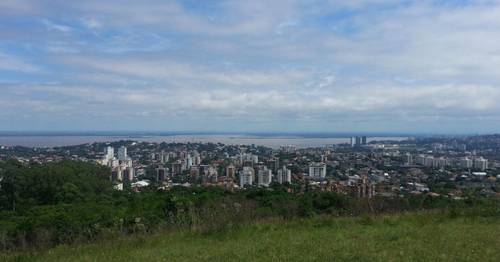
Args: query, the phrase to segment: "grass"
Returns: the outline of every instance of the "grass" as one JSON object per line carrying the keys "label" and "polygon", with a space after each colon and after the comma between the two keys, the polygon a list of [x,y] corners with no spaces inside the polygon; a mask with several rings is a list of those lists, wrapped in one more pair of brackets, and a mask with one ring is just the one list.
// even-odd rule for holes
{"label": "grass", "polygon": [[93,244],[69,246],[65,245],[35,254],[18,253],[2,255],[5,261],[212,261],[391,261],[500,261],[500,222],[499,218],[465,217],[452,218],[444,214],[424,212],[416,213],[372,217],[350,218],[339,218],[323,217],[288,221],[272,220],[235,228],[201,233],[183,231],[160,233],[155,235],[126,237],[101,241]]}

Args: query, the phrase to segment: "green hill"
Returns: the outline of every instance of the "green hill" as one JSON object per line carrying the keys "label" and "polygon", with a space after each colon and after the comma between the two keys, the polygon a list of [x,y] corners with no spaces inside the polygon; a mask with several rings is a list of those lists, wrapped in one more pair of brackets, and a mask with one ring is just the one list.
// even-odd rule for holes
{"label": "green hill", "polygon": [[445,212],[420,212],[410,214],[352,218],[320,217],[288,221],[278,220],[268,220],[248,225],[222,228],[217,231],[205,232],[180,231],[102,240],[93,244],[69,246],[64,245],[36,254],[13,254],[5,255],[5,260],[20,261],[500,261],[500,220],[496,217],[455,217]]}

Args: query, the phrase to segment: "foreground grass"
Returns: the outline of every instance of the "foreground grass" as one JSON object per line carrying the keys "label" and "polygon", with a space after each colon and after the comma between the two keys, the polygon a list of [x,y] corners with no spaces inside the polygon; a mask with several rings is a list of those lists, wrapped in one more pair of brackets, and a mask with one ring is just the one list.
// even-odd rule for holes
{"label": "foreground grass", "polygon": [[500,220],[496,218],[450,218],[444,214],[428,213],[408,214],[377,217],[351,218],[316,218],[284,222],[276,220],[263,222],[238,228],[228,229],[204,233],[182,232],[173,232],[148,236],[125,237],[88,245],[68,246],[61,246],[39,254],[4,254],[4,260],[11,261],[334,261],[496,261],[500,261]]}

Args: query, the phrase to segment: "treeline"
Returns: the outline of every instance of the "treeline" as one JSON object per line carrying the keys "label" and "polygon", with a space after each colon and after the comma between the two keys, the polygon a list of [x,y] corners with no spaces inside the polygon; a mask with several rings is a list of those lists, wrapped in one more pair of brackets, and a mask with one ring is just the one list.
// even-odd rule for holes
{"label": "treeline", "polygon": [[152,188],[140,193],[113,190],[113,186],[109,181],[110,170],[104,167],[88,163],[70,161],[40,165],[25,166],[13,161],[0,163],[0,249],[33,248],[47,248],[58,244],[93,241],[98,238],[114,236],[118,234],[126,234],[156,232],[161,229],[182,228],[208,232],[224,230],[270,217],[279,217],[287,219],[325,214],[343,216],[355,216],[365,214],[388,212],[396,212],[438,208],[448,210],[454,216],[467,214],[489,216],[500,216],[500,206],[498,201],[483,199],[468,199],[464,201],[454,201],[446,198],[426,197],[356,199],[328,192],[307,192],[303,194],[295,194],[287,193],[287,187],[276,185],[269,189],[251,189],[235,192],[231,192],[218,188],[174,188],[168,191],[158,191]]}

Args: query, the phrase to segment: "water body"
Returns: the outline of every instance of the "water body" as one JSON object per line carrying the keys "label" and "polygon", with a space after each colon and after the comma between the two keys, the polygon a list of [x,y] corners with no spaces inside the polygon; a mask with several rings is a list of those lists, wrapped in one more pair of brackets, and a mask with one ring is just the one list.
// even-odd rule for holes
{"label": "water body", "polygon": [[[160,143],[165,142],[194,143],[198,142],[203,143],[219,143],[235,145],[255,145],[276,148],[287,145],[294,146],[298,148],[319,147],[350,142],[350,137],[312,137],[290,136],[264,136],[242,135],[169,135],[165,136],[161,135],[142,136],[120,135],[111,136],[95,135],[22,135],[16,136],[0,135],[0,145],[7,146],[46,147],[68,146],[99,142],[111,142],[123,140],[128,140]],[[368,137],[368,142],[384,140],[395,141],[407,140],[407,137]]]}

